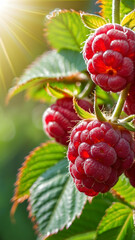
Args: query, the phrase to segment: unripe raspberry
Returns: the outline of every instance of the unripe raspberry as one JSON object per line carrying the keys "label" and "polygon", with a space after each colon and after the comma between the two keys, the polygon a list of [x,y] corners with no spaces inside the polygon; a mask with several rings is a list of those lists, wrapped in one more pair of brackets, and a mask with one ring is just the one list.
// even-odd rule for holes
{"label": "unripe raspberry", "polygon": [[[86,195],[93,196],[98,194],[98,192],[105,193],[118,182],[118,178],[124,171],[132,166],[135,154],[135,150],[134,148],[135,144],[129,131],[117,126],[113,127],[110,123],[106,122],[101,122],[97,120],[83,120],[77,125],[73,129],[71,133],[69,146],[67,155],[70,162],[70,173],[75,183],[78,190],[85,193]],[[91,191],[93,190],[93,192],[89,192],[88,189]]]}
{"label": "unripe raspberry", "polygon": [[135,114],[135,84],[132,84],[130,88],[129,92],[124,105],[124,110],[128,115]]}
{"label": "unripe raspberry", "polygon": [[127,84],[133,81],[135,72],[134,66],[135,58],[135,33],[131,30],[125,27],[123,27],[117,24],[106,24],[96,30],[94,34],[89,37],[86,42],[84,47],[83,54],[85,60],[87,64],[87,69],[90,74],[93,81],[103,89],[106,91],[118,92],[125,88]]}
{"label": "unripe raspberry", "polygon": [[[43,126],[44,130],[48,136],[55,138],[56,141],[64,145],[68,145],[70,132],[71,130],[76,124],[80,119],[75,112],[75,111],[73,108],[72,98],[66,97],[65,98],[59,99],[56,102],[56,103],[52,105],[44,112],[43,117]],[[78,100],[78,102],[79,106],[83,108],[84,110],[93,112],[93,105],[87,101],[85,100]]]}

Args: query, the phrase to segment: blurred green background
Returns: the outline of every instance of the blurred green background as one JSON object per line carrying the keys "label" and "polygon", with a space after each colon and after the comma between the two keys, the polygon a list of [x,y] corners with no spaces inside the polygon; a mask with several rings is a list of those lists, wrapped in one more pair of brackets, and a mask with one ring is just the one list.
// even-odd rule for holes
{"label": "blurred green background", "polygon": [[25,101],[24,94],[20,94],[12,99],[8,105],[5,105],[5,100],[8,90],[13,84],[13,79],[21,75],[23,71],[32,61],[46,50],[47,50],[47,45],[44,39],[43,34],[44,23],[45,15],[56,8],[81,10],[93,13],[93,7],[96,11],[95,1],[81,0],[71,1],[33,0],[8,0],[7,6],[3,8],[3,2],[0,0],[0,16],[1,14],[0,23],[0,240],[32,240],[36,239],[26,208],[27,208],[27,202],[20,204],[15,214],[15,223],[11,223],[10,210],[12,205],[11,200],[14,190],[14,184],[16,180],[16,176],[19,168],[20,168],[25,156],[28,155],[31,150],[47,139],[42,130],[42,115],[47,105],[43,103],[39,103],[31,101]]}

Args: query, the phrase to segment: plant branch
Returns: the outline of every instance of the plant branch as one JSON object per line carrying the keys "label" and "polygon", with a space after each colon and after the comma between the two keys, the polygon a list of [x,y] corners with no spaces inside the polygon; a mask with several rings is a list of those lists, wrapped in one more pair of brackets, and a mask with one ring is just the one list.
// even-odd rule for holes
{"label": "plant branch", "polygon": [[117,120],[120,116],[123,106],[128,94],[131,83],[130,85],[129,83],[125,89],[121,91],[119,98],[113,113],[112,116],[111,120],[112,122],[116,122]]}
{"label": "plant branch", "polygon": [[112,3],[112,23],[116,23],[120,24],[120,0],[113,0]]}

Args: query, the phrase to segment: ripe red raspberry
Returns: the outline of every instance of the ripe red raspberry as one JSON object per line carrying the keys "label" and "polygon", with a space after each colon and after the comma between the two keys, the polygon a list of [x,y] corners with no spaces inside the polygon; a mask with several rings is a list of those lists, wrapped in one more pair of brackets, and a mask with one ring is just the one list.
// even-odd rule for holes
{"label": "ripe red raspberry", "polygon": [[[73,108],[72,98],[68,97],[64,97],[66,98],[58,99],[56,102],[56,103],[52,105],[44,112],[43,117],[43,127],[48,136],[55,138],[56,141],[64,145],[68,145],[70,132],[71,130],[76,124],[80,119],[75,112],[75,111]],[[78,102],[79,106],[83,108],[84,110],[93,112],[93,105],[87,101],[85,100],[78,100]]]}
{"label": "ripe red raspberry", "polygon": [[125,171],[126,178],[127,177],[128,177],[131,185],[134,187],[135,187],[135,162],[134,162],[131,168]]}
{"label": "ripe red raspberry", "polygon": [[109,191],[109,189],[115,185],[118,180],[118,178],[124,171],[132,166],[135,153],[134,152],[134,144],[135,144],[129,131],[125,130],[124,128],[113,126],[107,122],[101,122],[97,120],[84,120],[77,124],[73,129],[71,133],[69,146],[68,147],[68,153],[67,155],[70,162],[70,173],[73,178],[75,183],[78,190],[85,193],[87,195],[92,196],[96,195],[100,192],[103,193]]}
{"label": "ripe red raspberry", "polygon": [[127,98],[124,105],[124,110],[128,115],[135,114],[135,84],[132,84],[129,91]]}
{"label": "ripe red raspberry", "polygon": [[86,42],[84,47],[83,54],[85,60],[87,64],[87,69],[90,74],[93,81],[103,89],[106,91],[118,92],[125,88],[128,83],[133,81],[134,72],[135,52],[135,33],[131,30],[125,27],[123,27],[117,24],[106,24],[96,30],[94,34],[89,37]]}

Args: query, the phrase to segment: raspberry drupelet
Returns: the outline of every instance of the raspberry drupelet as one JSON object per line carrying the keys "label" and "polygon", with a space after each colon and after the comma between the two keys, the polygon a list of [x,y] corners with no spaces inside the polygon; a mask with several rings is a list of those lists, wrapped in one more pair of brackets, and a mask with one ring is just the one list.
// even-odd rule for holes
{"label": "raspberry drupelet", "polygon": [[99,192],[103,193],[108,192],[110,188],[114,186],[118,180],[119,177],[124,171],[132,166],[135,153],[134,152],[134,142],[130,133],[130,132],[120,127],[113,127],[110,123],[106,122],[101,122],[97,120],[83,120],[77,125],[73,128],[71,133],[69,146],[68,147],[68,153],[67,155],[70,162],[69,170],[71,175],[72,176],[77,188],[80,192],[84,192],[87,196],[96,196]]}
{"label": "raspberry drupelet", "polygon": [[[56,141],[64,145],[68,145],[69,141],[69,138],[71,130],[77,123],[80,119],[76,113],[73,107],[73,103],[72,98],[68,97],[63,97],[65,98],[59,99],[57,100],[55,104],[53,104],[44,112],[42,120],[43,120],[43,128],[47,135],[51,137],[55,138]],[[78,102],[79,106],[83,108],[84,110],[88,111],[93,112],[93,104],[85,100],[80,99]]]}
{"label": "raspberry drupelet", "polygon": [[96,30],[94,34],[89,36],[85,44],[83,51],[83,55],[87,65],[87,69],[91,76],[92,80],[104,90],[107,91],[117,92],[123,90],[126,86],[126,85],[134,80],[135,68],[134,70],[135,62],[135,33],[131,30],[125,27],[123,27],[118,24],[106,24]]}

